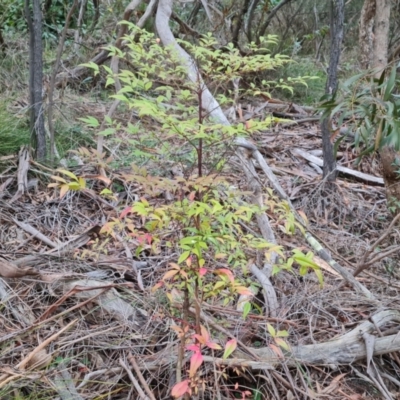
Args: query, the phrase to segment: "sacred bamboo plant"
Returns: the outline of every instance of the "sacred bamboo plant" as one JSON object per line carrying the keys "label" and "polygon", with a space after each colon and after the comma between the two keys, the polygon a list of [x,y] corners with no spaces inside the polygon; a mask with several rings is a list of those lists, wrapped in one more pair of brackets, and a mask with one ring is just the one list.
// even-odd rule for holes
{"label": "sacred bamboo plant", "polygon": [[[397,77],[397,69],[395,65],[391,70],[384,71],[378,80],[374,76],[374,71],[369,71],[355,76],[346,81],[335,95],[330,99],[322,103],[321,107],[326,117],[337,118],[339,127],[345,122],[349,134],[354,134],[354,143],[359,153],[356,163],[360,162],[363,157],[369,155],[379,155],[381,166],[381,172],[385,181],[388,209],[396,215],[400,211],[400,177],[399,173],[400,157],[399,153],[400,147],[400,96],[398,92],[399,79]],[[338,137],[339,129],[332,137],[336,139],[335,148],[337,149],[340,143],[346,136]]]}
{"label": "sacred bamboo plant", "polygon": [[361,149],[360,156],[370,154],[386,146],[391,146],[400,151],[400,95],[395,93],[398,89],[397,68],[393,67],[390,72],[384,71],[378,79],[374,78],[374,72],[368,71],[351,77],[341,85],[340,90],[329,100],[322,102],[321,107],[327,117],[338,119],[338,124],[346,123],[349,127],[349,132],[354,131],[354,144]]}
{"label": "sacred bamboo plant", "polygon": [[[269,118],[263,121],[247,121],[243,119],[228,127],[214,122],[202,107],[203,77],[219,94],[219,102],[224,105],[234,105],[231,82],[266,70],[277,68],[290,61],[282,56],[258,55],[255,48],[251,47],[248,56],[242,57],[232,45],[219,49],[211,35],[204,37],[199,45],[180,42],[194,57],[199,76],[196,83],[188,82],[179,57],[172,48],[163,48],[154,36],[129,24],[132,33],[125,38],[127,52],[110,47],[110,54],[119,56],[132,69],[124,69],[117,75],[122,87],[113,97],[119,100],[140,118],[140,122],[129,121],[123,129],[138,165],[132,167],[132,172],[123,177],[142,186],[145,195],[121,212],[119,216],[104,225],[103,232],[112,235],[124,236],[127,242],[135,245],[137,258],[144,252],[178,254],[168,265],[163,277],[152,290],[165,289],[173,317],[177,317],[180,323],[171,327],[177,334],[181,344],[178,357],[178,366],[183,366],[186,351],[193,351],[187,376],[182,376],[181,368],[177,369],[177,384],[171,393],[175,397],[195,393],[206,384],[198,373],[205,351],[218,351],[223,348],[211,338],[211,332],[201,323],[201,309],[204,302],[224,305],[233,304],[240,293],[250,296],[257,292],[257,286],[248,275],[248,265],[256,258],[269,260],[272,251],[280,256],[280,265],[274,270],[291,269],[293,261],[301,260],[304,268],[318,269],[310,258],[299,251],[287,260],[283,247],[268,242],[242,227],[250,224],[254,214],[263,211],[246,201],[247,192],[235,188],[223,177],[226,171],[226,164],[233,152],[230,146],[237,137],[250,135],[269,126],[275,119]],[[288,234],[293,234],[296,224],[289,208],[276,200],[271,193],[263,208],[270,208]],[[274,83],[263,79],[257,87],[252,85],[240,94],[268,96],[273,85],[291,90],[291,86],[284,82]],[[182,165],[183,172],[171,178],[161,172],[171,168],[171,163]],[[228,357],[236,348],[236,341],[231,339],[226,342],[223,357]],[[107,85],[112,85],[117,78],[107,66]],[[148,200],[167,192],[169,201],[162,202]],[[284,332],[274,332],[276,341],[284,346]],[[113,135],[112,121],[108,121],[107,130],[98,134]],[[243,318],[251,311],[251,305],[248,301],[243,308]],[[292,82],[305,84],[304,78],[295,78]],[[93,64],[86,64],[98,73],[99,67]],[[263,41],[267,46],[272,38]]]}

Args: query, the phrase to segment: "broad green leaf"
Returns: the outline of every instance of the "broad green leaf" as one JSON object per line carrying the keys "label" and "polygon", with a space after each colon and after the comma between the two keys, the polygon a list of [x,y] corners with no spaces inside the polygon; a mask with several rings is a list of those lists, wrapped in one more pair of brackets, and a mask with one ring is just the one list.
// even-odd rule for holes
{"label": "broad green leaf", "polygon": [[243,306],[243,319],[246,319],[247,315],[250,313],[251,309],[251,303],[247,301],[246,301],[244,305]]}
{"label": "broad green leaf", "polygon": [[186,260],[190,255],[190,251],[186,251],[184,252],[180,255],[180,256],[178,260],[178,264],[179,264]]}
{"label": "broad green leaf", "polygon": [[271,337],[275,338],[276,336],[276,330],[274,328],[271,324],[267,324],[267,329],[269,333],[271,336]]}
{"label": "broad green leaf", "polygon": [[91,117],[83,118],[78,118],[78,120],[80,120],[84,122],[88,125],[94,128],[98,127],[100,125],[99,121],[95,118],[90,116]]}
{"label": "broad green leaf", "polygon": [[57,171],[65,175],[66,175],[72,179],[76,181],[78,181],[78,179],[76,175],[69,171],[60,169]]}

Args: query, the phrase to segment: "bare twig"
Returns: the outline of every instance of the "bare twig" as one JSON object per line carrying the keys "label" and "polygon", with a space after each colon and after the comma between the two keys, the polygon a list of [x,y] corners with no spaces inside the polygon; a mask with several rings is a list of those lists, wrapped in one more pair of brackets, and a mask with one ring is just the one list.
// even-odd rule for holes
{"label": "bare twig", "polygon": [[391,233],[392,229],[399,220],[400,218],[400,212],[392,221],[387,229],[383,233],[369,248],[365,253],[356,269],[353,274],[353,276],[356,276],[366,269],[370,266],[377,262],[381,259],[384,258],[397,251],[399,251],[399,247],[392,248],[385,252],[380,253],[373,259],[367,262],[367,259],[370,255],[385,238]]}
{"label": "bare twig", "polygon": [[133,375],[131,370],[125,362],[124,362],[121,357],[119,360],[119,364],[124,368],[128,375],[131,381],[138,393],[139,399],[145,400],[149,400],[150,398],[147,396],[146,395],[140,386],[139,383]]}
{"label": "bare twig", "polygon": [[128,360],[132,366],[136,373],[140,381],[144,388],[150,399],[151,400],[156,400],[155,396],[154,395],[150,389],[139,368],[137,364],[134,356],[130,353],[127,357]]}

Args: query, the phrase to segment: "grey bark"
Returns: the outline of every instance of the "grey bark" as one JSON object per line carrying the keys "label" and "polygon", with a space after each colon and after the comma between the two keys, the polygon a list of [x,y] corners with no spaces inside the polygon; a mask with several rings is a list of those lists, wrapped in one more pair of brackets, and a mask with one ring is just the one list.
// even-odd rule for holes
{"label": "grey bark", "polygon": [[232,41],[233,45],[237,48],[239,48],[239,36],[242,25],[243,20],[246,13],[249,7],[250,0],[245,0],[240,10],[237,12],[235,22],[233,25],[232,36]]}
{"label": "grey bark", "polygon": [[386,68],[388,60],[389,27],[389,23],[391,7],[391,0],[380,0],[376,2],[376,9],[375,24],[374,35],[373,58],[373,68],[377,70],[376,77],[380,78],[379,77],[384,69]]}
{"label": "grey bark", "polygon": [[[337,90],[338,83],[337,72],[341,51],[341,47],[343,39],[344,15],[344,0],[331,0],[331,10],[330,33],[331,40],[330,49],[330,58],[328,74],[326,85],[326,94],[330,95],[334,95]],[[331,124],[329,119],[327,117],[321,121],[322,136],[323,152],[324,163],[323,170],[323,177],[329,182],[334,182],[337,174],[336,169],[336,160],[334,153],[333,145],[331,141]]]}
{"label": "grey bark", "polygon": [[42,33],[42,23],[41,0],[32,0],[32,14],[30,10],[30,0],[25,0],[25,10],[30,36],[29,61],[29,81],[30,103],[30,128],[36,150],[35,153],[37,159],[44,160],[46,156],[46,139],[42,101],[43,95],[43,64]]}
{"label": "grey bark", "polygon": [[371,67],[372,62],[374,34],[373,33],[374,24],[376,9],[376,0],[365,0],[361,11],[359,33],[359,44],[360,52],[359,61],[363,69],[367,69]]}

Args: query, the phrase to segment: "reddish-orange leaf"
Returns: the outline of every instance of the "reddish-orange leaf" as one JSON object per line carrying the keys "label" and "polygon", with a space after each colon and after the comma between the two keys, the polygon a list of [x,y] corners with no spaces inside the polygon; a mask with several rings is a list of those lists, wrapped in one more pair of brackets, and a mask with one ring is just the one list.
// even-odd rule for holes
{"label": "reddish-orange leaf", "polygon": [[195,199],[196,191],[195,193],[194,191],[190,193],[188,197],[190,201],[193,201]]}
{"label": "reddish-orange leaf", "polygon": [[212,342],[207,342],[206,345],[208,347],[211,349],[217,350],[221,350],[222,348],[221,346],[216,343]]}
{"label": "reddish-orange leaf", "polygon": [[218,269],[214,271],[219,275],[226,275],[232,284],[233,282],[234,284],[234,277],[232,271],[228,270],[230,269],[222,268],[223,269]]}
{"label": "reddish-orange leaf", "polygon": [[235,290],[238,294],[243,295],[252,296],[253,294],[253,292],[249,289],[243,286],[237,286],[236,285]]}
{"label": "reddish-orange leaf", "polygon": [[277,346],[273,344],[269,344],[269,346],[278,358],[284,358],[284,356],[281,349]]}
{"label": "reddish-orange leaf", "polygon": [[176,384],[172,389],[171,394],[174,398],[178,398],[182,396],[186,393],[191,393],[189,386],[189,380],[186,380]]}
{"label": "reddish-orange leaf", "polygon": [[197,344],[194,344],[186,346],[187,350],[193,351],[196,352],[200,352],[200,346]]}
{"label": "reddish-orange leaf", "polygon": [[210,336],[206,328],[202,324],[200,327],[202,337],[203,337],[206,342],[208,342],[210,340]]}
{"label": "reddish-orange leaf", "polygon": [[69,185],[67,184],[65,184],[61,186],[60,189],[60,198],[64,197],[64,195],[68,192],[69,188]]}
{"label": "reddish-orange leaf", "polygon": [[120,219],[124,218],[127,214],[132,212],[132,207],[126,207],[121,213],[119,217]]}
{"label": "reddish-orange leaf", "polygon": [[197,334],[194,334],[193,337],[197,339],[199,343],[203,344],[207,343],[206,342],[205,338],[201,335]]}
{"label": "reddish-orange leaf", "polygon": [[164,282],[158,282],[157,284],[152,287],[151,291],[154,292],[158,290],[160,288],[164,286]]}
{"label": "reddish-orange leaf", "polygon": [[174,269],[176,270],[171,270],[165,273],[162,279],[163,281],[166,280],[170,279],[174,276],[180,271],[178,270]]}
{"label": "reddish-orange leaf", "polygon": [[229,357],[233,352],[236,348],[237,347],[237,343],[236,339],[232,339],[228,341],[225,346],[225,349],[223,357],[225,359]]}
{"label": "reddish-orange leaf", "polygon": [[189,377],[193,377],[203,362],[203,357],[201,353],[199,352],[195,352],[192,356],[190,360],[190,366],[189,373]]}
{"label": "reddish-orange leaf", "polygon": [[175,331],[178,335],[182,335],[183,333],[182,327],[181,329],[179,326],[175,325],[171,325],[170,328]]}
{"label": "reddish-orange leaf", "polygon": [[199,269],[199,273],[200,277],[204,276],[207,272],[207,268],[203,268],[205,267]]}

